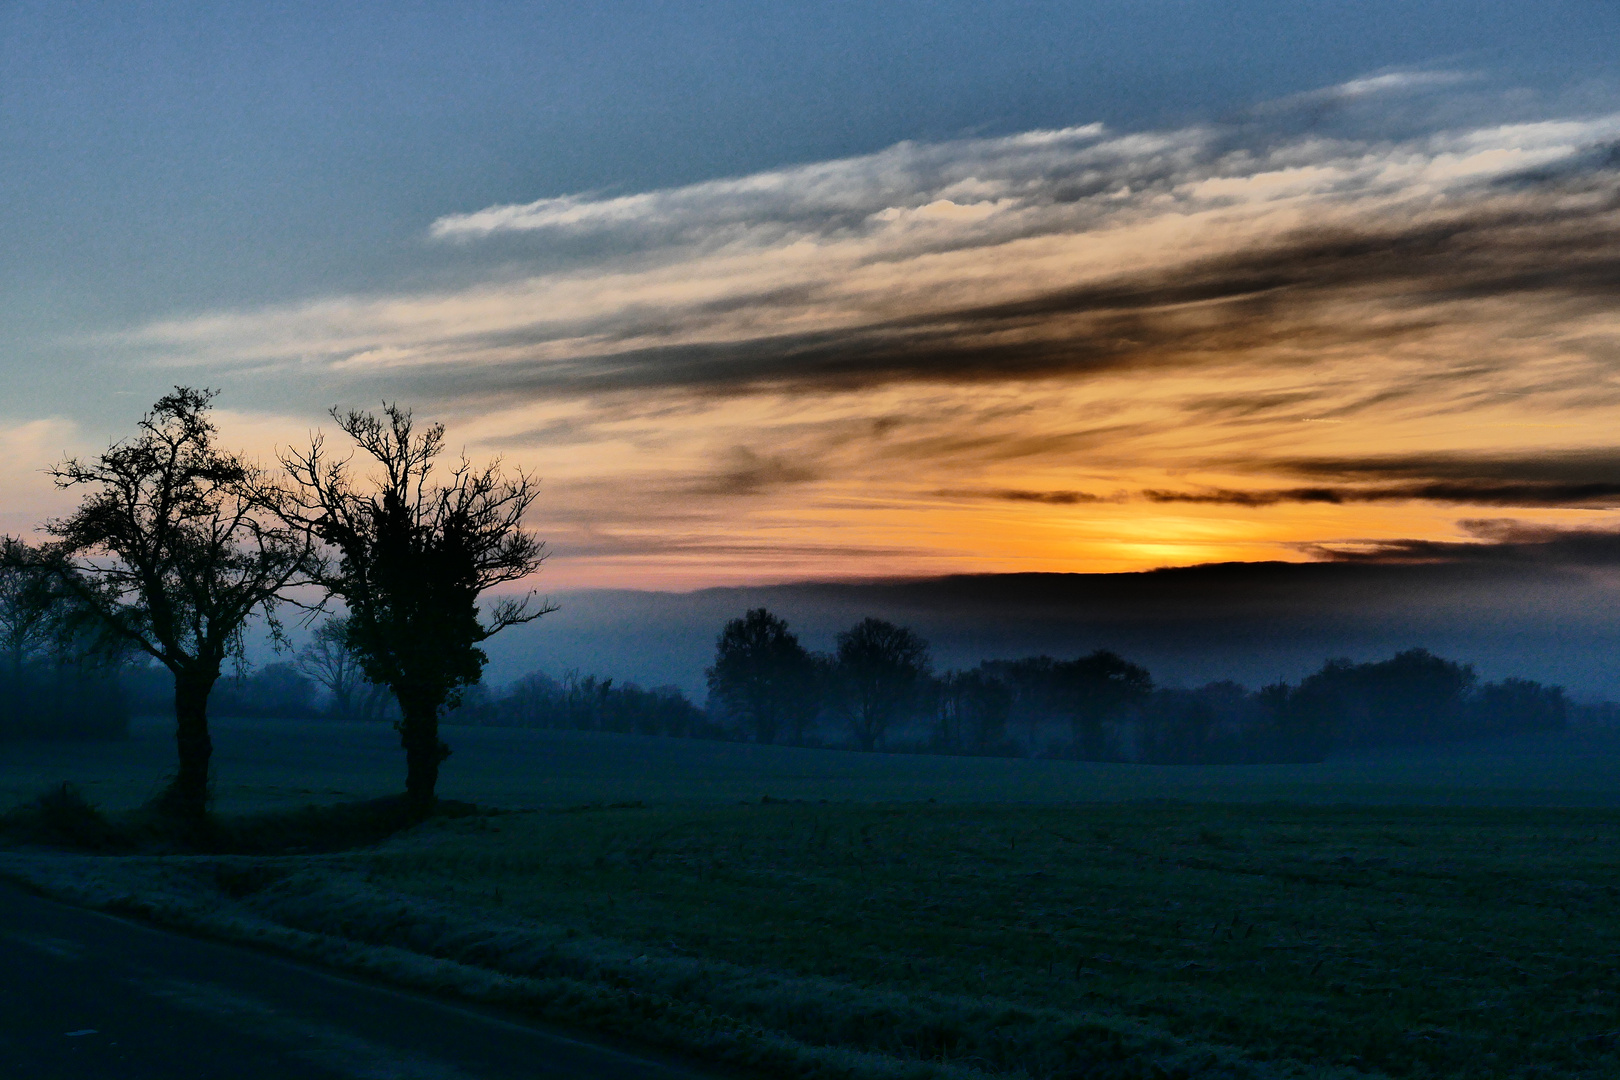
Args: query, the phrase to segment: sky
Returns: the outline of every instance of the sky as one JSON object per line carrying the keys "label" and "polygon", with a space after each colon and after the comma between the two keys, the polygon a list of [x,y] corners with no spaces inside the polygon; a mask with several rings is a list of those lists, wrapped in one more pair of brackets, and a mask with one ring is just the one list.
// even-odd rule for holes
{"label": "sky", "polygon": [[451,444],[542,477],[531,525],[549,546],[542,586],[672,589],[971,573],[1132,571],[1223,562],[1443,560],[1485,549],[1603,550],[1620,504],[1620,51],[1620,8],[1612,3],[1123,1],[1101,3],[57,4],[4,0],[0,29],[0,529],[23,533],[72,504],[42,470],[130,434],[142,410],[174,383],[216,387],[224,437],[265,460],[329,422],[325,410],[398,402],[448,426]]}

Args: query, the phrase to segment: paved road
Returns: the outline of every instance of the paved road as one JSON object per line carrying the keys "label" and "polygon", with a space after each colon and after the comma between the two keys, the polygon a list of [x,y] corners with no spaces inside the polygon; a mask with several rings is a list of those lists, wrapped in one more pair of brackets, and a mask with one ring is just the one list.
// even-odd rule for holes
{"label": "paved road", "polygon": [[10,885],[0,885],[0,1077],[51,1080],[326,1080],[333,1077],[372,1080],[700,1080],[694,1072],[577,1041],[472,1009],[335,976],[250,950],[186,937],[34,897]]}

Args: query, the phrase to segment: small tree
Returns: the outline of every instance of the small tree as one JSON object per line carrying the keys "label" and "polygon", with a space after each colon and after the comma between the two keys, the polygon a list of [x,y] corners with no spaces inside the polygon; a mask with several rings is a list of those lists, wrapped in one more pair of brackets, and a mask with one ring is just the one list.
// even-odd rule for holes
{"label": "small tree", "polygon": [[75,512],[45,526],[55,540],[30,556],[30,565],[47,571],[82,609],[127,645],[156,659],[174,676],[178,771],[158,805],[187,818],[200,819],[206,812],[211,751],[206,704],[227,658],[241,655],[243,625],[255,610],[272,616],[280,593],[312,566],[308,540],[280,522],[278,496],[261,472],[240,456],[215,445],[216,429],[208,415],[216,391],[177,387],[141,419],[136,439],[115,444],[91,462],[69,459],[51,470],[58,487],[90,489]]}
{"label": "small tree", "polygon": [[909,629],[869,617],[837,637],[837,672],[851,730],[860,748],[869,751],[881,744],[888,730],[912,707],[921,680],[927,675],[931,666],[926,642]]}
{"label": "small tree", "polygon": [[719,710],[739,720],[758,742],[772,744],[785,728],[798,738],[819,709],[815,662],[783,620],[760,607],[726,623],[717,641],[715,664],[706,671],[710,697]]}
{"label": "small tree", "polygon": [[528,576],[543,561],[543,545],[522,529],[522,518],[538,494],[536,481],[521,471],[508,478],[498,460],[480,469],[462,457],[439,485],[429,481],[444,447],[444,428],[439,423],[417,432],[410,411],[385,403],[383,417],[356,411],[331,416],[381,472],[370,480],[354,476],[348,458],[332,460],[318,434],[306,452],[289,452],[281,459],[295,487],[286,517],[335,550],[338,563],[322,571],[318,581],[349,610],[347,640],[358,656],[367,677],[392,689],[402,713],[397,725],[407,760],[406,797],[421,812],[433,801],[440,765],[451,751],[437,734],[441,711],[458,703],[461,689],[478,681],[487,658],[478,645],[503,628],[533,620],[554,608],[525,598],[501,600],[482,614],[477,600],[487,589]]}
{"label": "small tree", "polygon": [[307,719],[320,715],[315,707],[316,683],[292,662],[284,660],[270,663],[252,672],[239,671],[235,677],[226,677],[216,686],[210,709],[216,716],[259,717],[281,719]]}

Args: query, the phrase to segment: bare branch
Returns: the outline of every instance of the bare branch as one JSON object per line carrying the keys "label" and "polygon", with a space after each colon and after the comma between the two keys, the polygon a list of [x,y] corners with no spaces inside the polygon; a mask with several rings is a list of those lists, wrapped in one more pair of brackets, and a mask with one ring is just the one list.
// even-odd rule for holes
{"label": "bare branch", "polygon": [[523,517],[538,496],[538,481],[520,470],[508,476],[498,460],[478,468],[463,455],[447,471],[433,472],[446,442],[442,424],[418,428],[409,410],[384,401],[381,414],[331,409],[332,419],[381,472],[372,484],[356,479],[351,459],[332,460],[319,434],[312,437],[308,450],[283,452],[281,460],[292,487],[278,511],[285,523],[320,541],[331,552],[314,577],[349,610],[346,634],[368,677],[393,689],[402,711],[401,731],[409,765],[408,793],[430,798],[439,762],[448,751],[436,736],[439,710],[480,677],[486,657],[478,645],[500,630],[537,619],[555,608],[530,597],[499,599],[481,622],[477,598],[487,590],[534,574],[545,558],[544,545],[522,528]]}

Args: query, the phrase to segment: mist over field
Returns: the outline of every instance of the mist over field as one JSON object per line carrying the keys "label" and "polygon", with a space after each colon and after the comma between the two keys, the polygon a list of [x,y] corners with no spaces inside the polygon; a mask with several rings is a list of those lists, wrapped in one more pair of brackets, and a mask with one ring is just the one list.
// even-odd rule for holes
{"label": "mist over field", "polygon": [[908,625],[930,642],[938,668],[971,667],[982,661],[1045,654],[1063,659],[1108,648],[1148,667],[1159,682],[1192,686],[1227,678],[1252,686],[1299,679],[1332,657],[1371,661],[1414,646],[1476,666],[1484,679],[1518,676],[1563,685],[1578,699],[1620,698],[1620,672],[1611,659],[1620,651],[1620,578],[1605,566],[1497,558],[1437,563],[1230,564],[1127,574],[972,575],[887,583],[811,583],[669,592],[594,589],[551,594],[558,611],[490,643],[489,682],[507,681],[537,668],[558,677],[570,669],[656,685],[677,685],[699,701],[721,626],[747,609],[763,606],[785,618],[811,649],[829,650],[836,634],[869,615]]}

